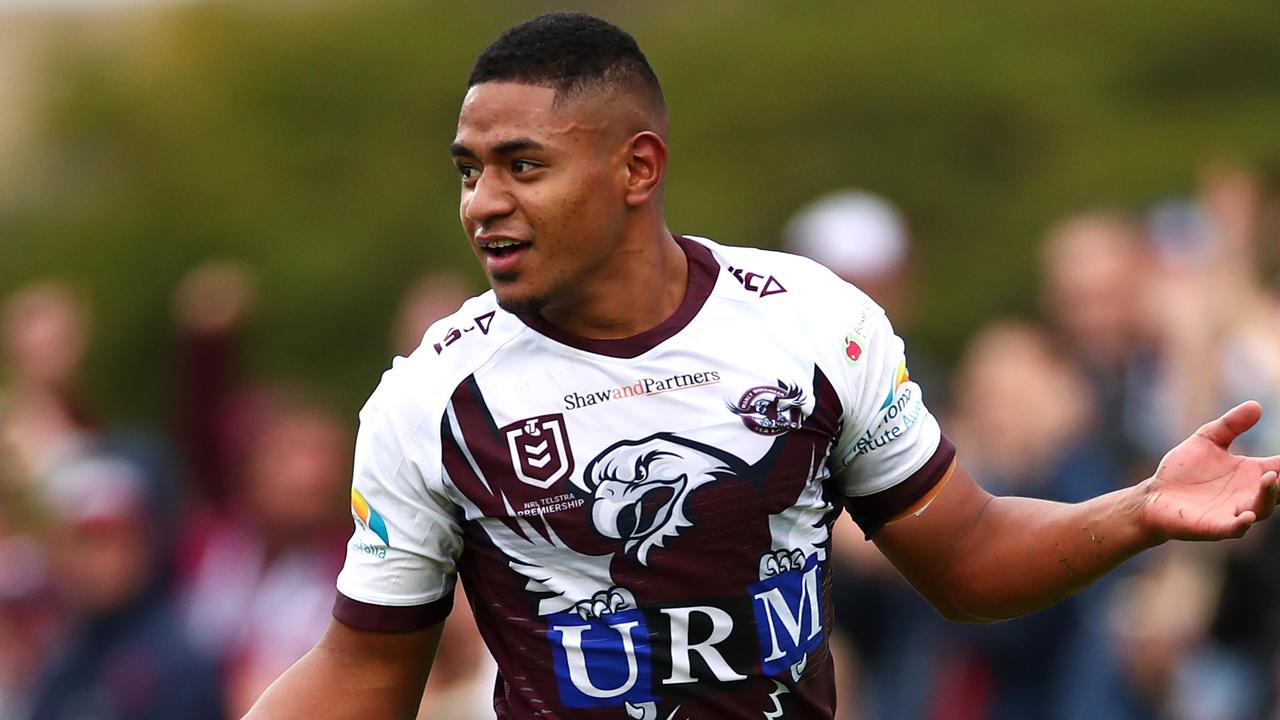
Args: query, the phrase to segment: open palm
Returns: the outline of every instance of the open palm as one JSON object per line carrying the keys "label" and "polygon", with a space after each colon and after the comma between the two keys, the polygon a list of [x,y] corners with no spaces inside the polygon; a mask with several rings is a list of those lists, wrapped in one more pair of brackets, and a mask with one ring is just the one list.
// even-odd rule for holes
{"label": "open palm", "polygon": [[1234,455],[1228,450],[1232,441],[1255,424],[1261,416],[1261,406],[1251,401],[1237,406],[1219,418],[1206,424],[1168,453],[1160,463],[1153,478],[1144,514],[1149,528],[1163,539],[1214,540],[1241,536],[1256,522],[1270,516],[1276,504],[1277,490],[1277,474],[1280,470],[1280,456],[1257,458]]}

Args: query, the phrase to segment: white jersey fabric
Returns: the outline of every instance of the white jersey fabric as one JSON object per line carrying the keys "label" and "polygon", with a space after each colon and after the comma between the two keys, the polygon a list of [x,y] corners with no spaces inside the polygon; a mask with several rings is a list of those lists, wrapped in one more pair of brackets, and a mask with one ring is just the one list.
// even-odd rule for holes
{"label": "white jersey fabric", "polygon": [[540,319],[503,312],[490,291],[430,328],[420,349],[395,361],[361,413],[352,496],[356,527],[339,581],[335,617],[353,626],[387,630],[419,629],[444,619],[458,575],[466,585],[479,627],[499,666],[494,706],[500,718],[694,718],[831,717],[834,695],[829,653],[830,530],[842,507],[868,532],[923,503],[949,471],[955,455],[906,370],[904,348],[881,309],[860,291],[804,257],[680,237],[689,265],[689,284],[682,307],[664,324],[630,339],[602,341],[570,336]]}

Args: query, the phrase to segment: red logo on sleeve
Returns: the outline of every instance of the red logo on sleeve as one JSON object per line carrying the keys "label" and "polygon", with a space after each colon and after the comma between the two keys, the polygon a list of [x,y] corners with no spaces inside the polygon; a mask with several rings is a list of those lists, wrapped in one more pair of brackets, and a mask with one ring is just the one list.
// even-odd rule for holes
{"label": "red logo on sleeve", "polygon": [[850,363],[855,364],[859,361],[863,353],[863,349],[858,339],[851,335],[847,335],[846,340],[845,351],[846,357]]}

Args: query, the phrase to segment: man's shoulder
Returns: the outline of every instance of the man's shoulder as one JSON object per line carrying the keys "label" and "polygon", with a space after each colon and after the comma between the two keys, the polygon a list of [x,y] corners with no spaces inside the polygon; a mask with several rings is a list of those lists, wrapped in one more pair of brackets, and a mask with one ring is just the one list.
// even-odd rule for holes
{"label": "man's shoulder", "polygon": [[761,305],[774,306],[787,314],[806,308],[826,308],[830,311],[860,309],[864,306],[875,306],[874,302],[858,288],[842,279],[823,265],[806,257],[782,251],[752,247],[727,245],[703,237],[684,236],[688,239],[707,247],[721,266],[736,282],[736,287],[729,285],[727,294],[738,299],[756,299],[768,301]]}
{"label": "man's shoulder", "polygon": [[499,307],[495,294],[491,290],[468,300],[455,312],[433,323],[425,332],[421,344],[410,356],[419,362],[441,368],[474,368],[484,363],[507,342],[526,328],[519,319]]}
{"label": "man's shoulder", "polygon": [[390,369],[386,371],[366,406],[390,412],[406,420],[420,420],[442,411],[454,389],[467,377],[486,364],[509,342],[527,328],[518,318],[500,308],[493,293],[489,291],[466,301],[458,310],[434,323],[427,329],[419,346],[407,356],[394,358]]}

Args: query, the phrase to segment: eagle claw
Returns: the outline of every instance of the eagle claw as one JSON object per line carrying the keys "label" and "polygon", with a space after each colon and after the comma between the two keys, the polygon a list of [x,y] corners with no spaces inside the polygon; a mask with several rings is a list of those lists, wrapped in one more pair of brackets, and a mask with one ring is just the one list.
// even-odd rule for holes
{"label": "eagle claw", "polygon": [[581,619],[588,621],[610,614],[637,607],[634,597],[630,591],[620,587],[615,587],[595,593],[592,598],[575,603],[574,608]]}
{"label": "eagle claw", "polygon": [[628,717],[634,720],[656,720],[657,716],[656,702],[647,702],[636,705],[628,701],[625,704],[625,710]]}
{"label": "eagle claw", "polygon": [[804,553],[798,549],[783,549],[766,553],[760,558],[759,575],[761,580],[795,570],[800,570],[804,568],[806,560]]}

